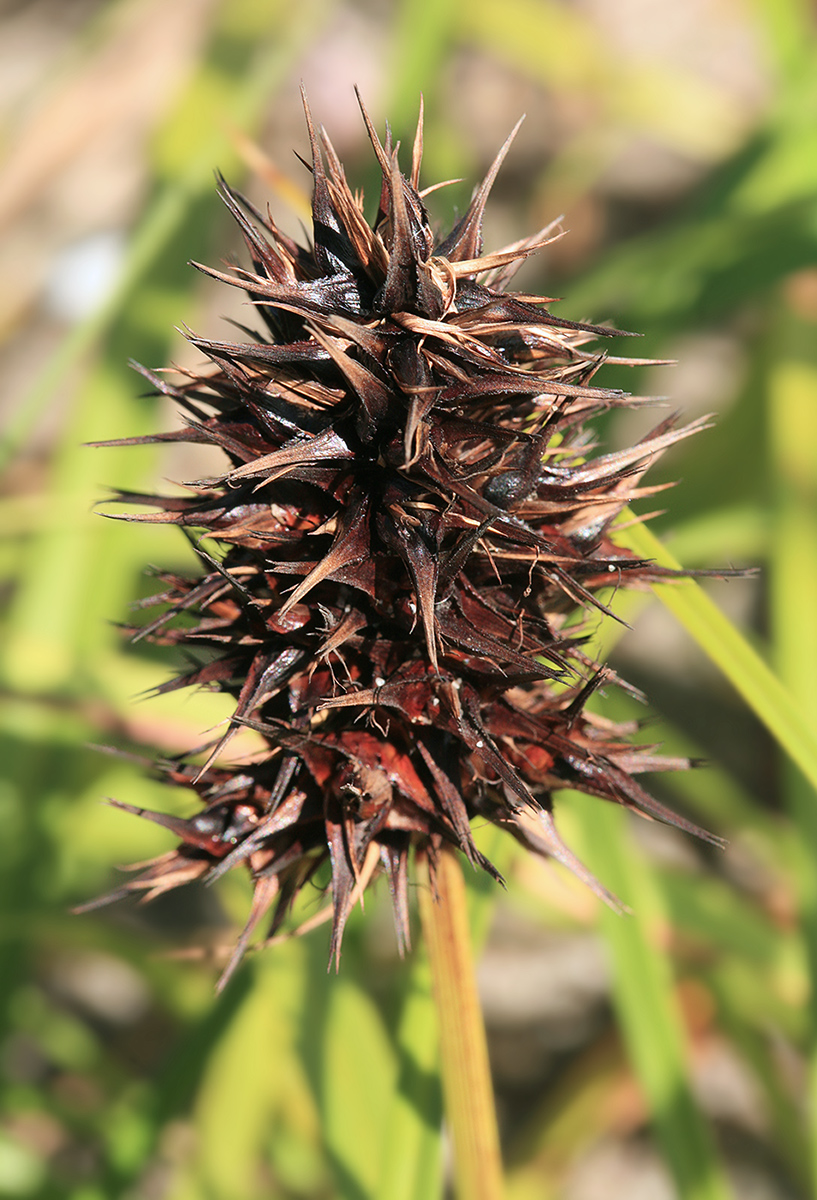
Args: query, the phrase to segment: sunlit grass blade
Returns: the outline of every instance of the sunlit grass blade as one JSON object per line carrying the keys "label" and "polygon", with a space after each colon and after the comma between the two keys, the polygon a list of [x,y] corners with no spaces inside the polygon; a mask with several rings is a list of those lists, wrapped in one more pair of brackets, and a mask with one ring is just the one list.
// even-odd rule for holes
{"label": "sunlit grass blade", "polygon": [[313,935],[303,941],[309,963],[309,985],[299,1020],[299,1047],[320,1115],[321,1134],[335,1184],[334,1194],[350,1200],[379,1200],[379,1184],[386,1166],[383,1160],[392,1100],[398,1077],[397,1055],[381,1013],[363,972],[363,957],[351,938],[345,942],[341,971],[327,973],[327,940]]}
{"label": "sunlit grass blade", "polygon": [[[775,483],[770,593],[775,658],[783,680],[791,690],[803,719],[813,729],[817,728],[817,624],[815,620],[815,598],[817,594],[817,506],[814,489],[817,476],[817,369],[813,361],[783,359],[770,371],[768,399],[769,428]],[[798,771],[790,768],[783,775],[789,809],[801,836],[802,860],[796,876],[811,977],[809,1049],[809,1110],[812,1186],[817,1186],[817,963],[817,800],[809,784]],[[800,330],[801,336],[813,338],[812,330]]]}
{"label": "sunlit grass blade", "polygon": [[726,1200],[733,1195],[721,1168],[707,1124],[697,1106],[690,1087],[686,1038],[674,991],[671,966],[665,948],[668,925],[662,910],[661,898],[646,860],[638,851],[628,831],[626,813],[611,805],[602,805],[575,794],[571,796],[572,815],[578,817],[583,855],[590,868],[633,912],[626,917],[604,909],[601,923],[612,955],[614,1001],[632,1064],[641,1084],[655,1124],[655,1130],[682,1200]]}
{"label": "sunlit grass blade", "polygon": [[770,536],[768,515],[760,503],[715,509],[676,525],[666,535],[666,544],[677,559],[690,567],[717,567],[722,565],[726,547],[731,561],[758,561],[766,556]]}
{"label": "sunlit grass blade", "polygon": [[[168,253],[195,199],[212,189],[214,163],[227,172],[238,160],[230,138],[230,129],[254,127],[269,96],[291,62],[295,49],[306,41],[321,18],[326,4],[315,3],[294,9],[249,0],[236,4],[223,4],[215,19],[210,49],[157,135],[153,164],[158,186],[135,230],[116,286],[103,305],[73,327],[38,375],[7,428],[0,444],[0,469],[22,447],[57,386],[94,346],[98,344],[134,297],[134,291],[163,253]],[[232,63],[222,52],[227,38],[231,42]]]}
{"label": "sunlit grass blade", "polygon": [[[297,1113],[304,1111],[299,1121],[311,1130],[317,1152],[318,1132],[317,1118],[295,1051],[298,1023],[307,986],[307,958],[298,942],[277,948],[280,952],[255,965],[249,985],[243,988],[239,979],[234,984],[244,997],[216,1042],[207,1046],[206,1062],[193,1104],[197,1146],[191,1162],[176,1181],[174,1195],[192,1198],[207,1194],[217,1200],[261,1196],[262,1167],[277,1136],[298,1121]],[[230,996],[220,1002],[230,1004]]]}
{"label": "sunlit grass blade", "polygon": [[[686,580],[665,584],[656,584],[653,589],[663,604],[673,613],[711,660],[721,671],[810,781],[817,789],[817,735],[798,704],[753,647],[694,580]],[[678,569],[679,565],[653,533],[644,524],[634,524],[618,533],[617,537],[637,554],[665,566]]]}
{"label": "sunlit grass blade", "polygon": [[752,0],[751,8],[756,14],[759,23],[762,27],[765,42],[782,74],[796,77],[814,55],[813,25],[809,8],[798,0]]}
{"label": "sunlit grass blade", "polygon": [[376,1195],[397,1200],[436,1200],[441,1196],[443,1183],[442,1132],[442,1097],[439,1070],[439,1041],[429,960],[425,944],[418,938],[419,944],[414,947],[407,961],[401,1009],[395,1034],[395,1045],[398,1061],[397,1084],[390,1100],[384,1138],[380,1183]]}
{"label": "sunlit grass blade", "polygon": [[435,99],[434,93],[440,76],[439,69],[456,26],[457,6],[454,0],[401,0],[392,29],[394,70],[391,80],[388,110],[396,128],[407,128],[416,117],[418,98],[423,94],[426,105],[433,107]]}
{"label": "sunlit grass blade", "polygon": [[564,1179],[572,1166],[591,1150],[596,1140],[615,1128],[618,1118],[616,1096],[630,1082],[630,1070],[620,1040],[614,1035],[605,1035],[578,1056],[562,1074],[557,1084],[546,1093],[537,1111],[523,1123],[521,1133],[512,1141],[507,1179],[507,1200],[558,1200],[564,1193]]}

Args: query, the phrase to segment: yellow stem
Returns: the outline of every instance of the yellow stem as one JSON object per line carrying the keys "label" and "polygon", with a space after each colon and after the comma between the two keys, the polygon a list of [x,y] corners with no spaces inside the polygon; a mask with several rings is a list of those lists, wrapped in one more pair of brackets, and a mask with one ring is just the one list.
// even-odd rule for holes
{"label": "yellow stem", "polygon": [[456,852],[445,847],[440,857],[436,876],[437,898],[433,896],[429,885],[419,888],[419,902],[423,931],[429,954],[440,1035],[440,1054],[446,1117],[453,1145],[457,1196],[462,1200],[503,1200],[503,1183],[499,1140],[484,1025],[475,981],[464,881]]}

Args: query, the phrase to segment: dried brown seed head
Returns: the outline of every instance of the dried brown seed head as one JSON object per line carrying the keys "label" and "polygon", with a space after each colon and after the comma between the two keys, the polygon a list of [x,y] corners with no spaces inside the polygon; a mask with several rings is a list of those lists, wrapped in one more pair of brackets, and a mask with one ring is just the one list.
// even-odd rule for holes
{"label": "dried brown seed head", "polygon": [[[256,889],[250,918],[227,972],[232,971],[257,923],[273,905],[272,930],[277,930],[294,895],[326,860],[331,864],[334,959],[358,891],[377,868],[389,878],[401,948],[409,943],[407,884],[410,851],[421,846],[433,864],[444,840],[458,845],[472,862],[494,871],[473,843],[469,824],[476,815],[498,823],[531,849],[561,860],[610,900],[557,836],[552,815],[553,792],[571,787],[708,836],[662,807],[635,780],[637,772],[680,765],[629,745],[625,731],[587,715],[584,702],[607,675],[582,649],[581,631],[564,623],[581,611],[608,610],[598,595],[611,585],[645,584],[663,573],[616,544],[614,519],[631,500],[651,493],[640,478],[661,451],[703,424],[675,428],[669,420],[628,451],[592,457],[586,422],[608,407],[638,402],[592,382],[604,356],[589,344],[621,335],[615,330],[558,319],[539,298],[507,292],[516,265],[551,237],[552,230],[483,257],[481,224],[490,187],[514,135],[507,140],[464,216],[444,239],[435,238],[419,187],[422,128],[418,128],[410,177],[403,176],[388,138],[383,145],[362,110],[383,177],[378,212],[370,226],[324,131],[316,132],[307,107],[313,175],[313,244],[298,247],[221,179],[218,190],[243,232],[252,268],[205,272],[248,293],[265,330],[243,344],[190,338],[212,365],[173,386],[144,371],[186,414],[185,430],[136,441],[182,440],[219,446],[227,459],[223,474],[191,486],[183,499],[119,493],[119,500],[157,509],[129,519],[174,523],[207,536],[219,556],[198,547],[202,574],[195,580],[167,574],[155,601],[161,613],[135,636],[194,650],[202,662],[159,690],[207,684],[235,697],[233,722],[202,765],[182,759],[161,767],[168,778],[194,790],[204,808],[187,822],[144,813],[177,832],[181,843],[105,900],[135,891],[148,898],[193,878],[213,878],[235,865],[249,868]],[[230,738],[244,724],[260,733],[267,749],[251,762],[229,763]]]}

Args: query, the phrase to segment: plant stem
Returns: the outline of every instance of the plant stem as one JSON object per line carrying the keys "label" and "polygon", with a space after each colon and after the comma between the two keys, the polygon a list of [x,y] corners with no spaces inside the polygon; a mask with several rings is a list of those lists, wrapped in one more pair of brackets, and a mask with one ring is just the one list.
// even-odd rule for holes
{"label": "plant stem", "polygon": [[444,846],[436,871],[436,899],[427,881],[419,890],[419,903],[425,941],[428,949],[440,1033],[440,1056],[446,1117],[453,1142],[457,1194],[460,1200],[501,1200],[503,1193],[502,1166],[485,1031],[476,986],[467,913],[466,892],[461,868],[454,852]]}

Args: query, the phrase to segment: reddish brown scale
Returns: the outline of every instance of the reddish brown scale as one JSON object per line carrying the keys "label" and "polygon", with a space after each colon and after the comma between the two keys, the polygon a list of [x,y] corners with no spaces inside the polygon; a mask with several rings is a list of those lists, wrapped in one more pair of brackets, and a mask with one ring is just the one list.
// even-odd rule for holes
{"label": "reddish brown scale", "polygon": [[[376,858],[390,885],[401,949],[409,943],[407,883],[410,853],[420,847],[434,863],[444,840],[459,846],[472,862],[494,871],[473,845],[472,818],[494,820],[537,853],[553,855],[610,900],[559,839],[552,817],[553,793],[566,785],[708,836],[660,805],[634,781],[635,773],[684,765],[628,743],[633,728],[602,722],[584,710],[595,687],[615,679],[588,656],[584,641],[612,586],[643,586],[667,573],[618,546],[614,520],[631,501],[659,491],[639,482],[656,456],[706,423],[677,428],[665,419],[635,447],[612,454],[598,453],[586,422],[607,408],[641,402],[593,382],[604,355],[597,343],[625,334],[554,317],[544,300],[507,291],[517,265],[551,238],[551,229],[504,251],[483,256],[481,226],[488,194],[510,138],[452,233],[436,240],[418,189],[423,130],[419,129],[409,178],[363,114],[382,175],[379,208],[370,226],[324,132],[316,130],[306,109],[312,156],[314,242],[299,248],[222,180],[218,190],[243,232],[253,267],[206,273],[248,293],[264,330],[242,344],[190,338],[211,364],[174,384],[146,369],[147,380],[178,404],[188,422],[181,432],[130,441],[186,441],[218,446],[226,457],[223,473],[170,498],[118,492],[120,502],[154,509],[129,519],[175,523],[207,535],[198,547],[200,578],[162,575],[161,614],[134,634],[202,653],[204,659],[157,691],[193,685],[215,686],[235,699],[234,718],[205,761],[164,764],[166,776],[194,791],[204,811],[186,820],[141,813],[175,831],[182,844],[114,892],[153,895],[194,878],[211,879],[240,864],[254,879],[253,907],[226,974],[233,970],[258,922],[272,906],[271,931],[278,929],[296,893],[328,862],[334,915],[332,954],[336,959],[356,887]],[[232,737],[243,724],[255,730],[265,749],[250,762],[230,763]]]}

